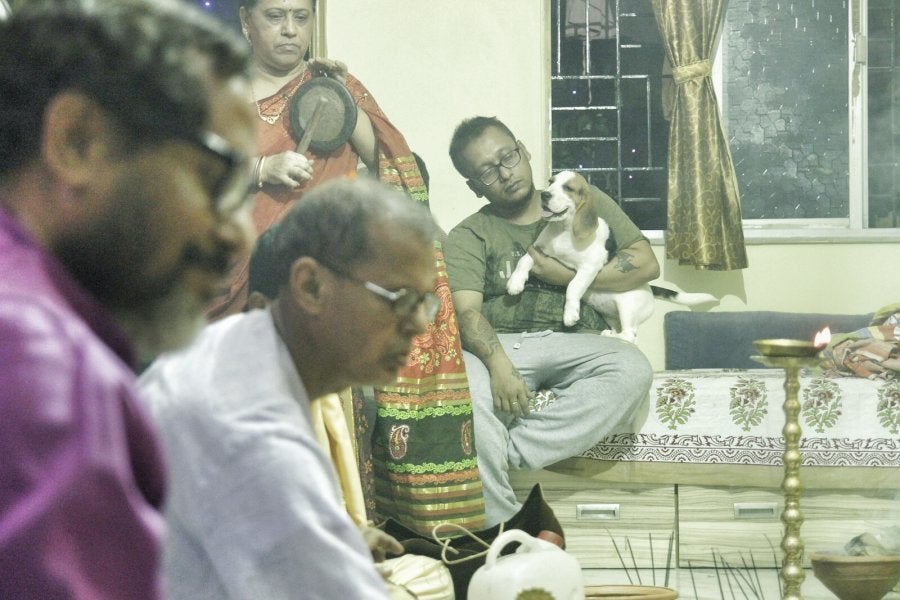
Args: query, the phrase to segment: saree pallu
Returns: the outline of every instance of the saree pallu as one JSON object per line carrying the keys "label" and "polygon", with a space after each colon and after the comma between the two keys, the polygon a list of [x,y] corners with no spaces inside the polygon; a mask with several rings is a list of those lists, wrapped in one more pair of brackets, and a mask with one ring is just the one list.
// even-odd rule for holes
{"label": "saree pallu", "polygon": [[[426,332],[414,339],[412,352],[394,385],[374,390],[375,412],[367,411],[361,390],[354,390],[352,431],[358,443],[358,460],[368,517],[376,522],[390,517],[412,529],[426,533],[438,522],[453,522],[473,530],[484,527],[484,503],[473,438],[472,409],[455,312],[453,308],[440,243],[435,244],[435,293],[441,300],[441,311]],[[367,112],[378,143],[378,179],[402,190],[415,200],[428,204],[428,193],[422,175],[404,137],[391,123],[363,84],[348,74],[346,84],[359,109]],[[255,195],[252,216],[258,234],[275,224],[306,191],[331,178],[356,176],[359,156],[348,142],[327,156],[306,154],[313,161],[313,177],[295,189],[266,185]],[[290,128],[288,104],[294,92],[311,77],[307,70],[272,96],[258,102],[257,148],[262,157],[296,149],[297,140]],[[230,275],[228,289],[207,313],[213,319],[242,311],[247,297],[248,255],[239,260]]]}
{"label": "saree pallu", "polygon": [[436,524],[451,522],[473,530],[482,529],[485,524],[483,497],[474,444],[472,404],[461,351],[461,343],[440,243],[435,241],[436,295],[442,300],[439,315],[425,333],[415,339],[413,349],[395,384],[374,390],[377,410],[370,444],[373,478],[368,483],[376,515],[381,519],[389,517],[427,536]]}

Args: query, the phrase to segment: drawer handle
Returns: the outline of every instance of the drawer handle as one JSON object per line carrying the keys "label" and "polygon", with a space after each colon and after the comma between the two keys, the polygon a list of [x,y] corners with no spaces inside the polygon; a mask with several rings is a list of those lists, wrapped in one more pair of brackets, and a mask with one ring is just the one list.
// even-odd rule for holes
{"label": "drawer handle", "polygon": [[735,519],[764,519],[777,518],[778,514],[778,505],[774,502],[746,502],[744,503],[734,503],[734,515]]}
{"label": "drawer handle", "polygon": [[576,516],[577,520],[617,520],[619,517],[619,504],[576,504]]}

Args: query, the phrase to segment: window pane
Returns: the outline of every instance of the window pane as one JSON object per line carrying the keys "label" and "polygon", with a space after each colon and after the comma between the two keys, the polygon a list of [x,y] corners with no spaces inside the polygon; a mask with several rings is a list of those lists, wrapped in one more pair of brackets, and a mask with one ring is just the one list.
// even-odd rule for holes
{"label": "window pane", "polygon": [[587,110],[554,110],[552,114],[552,137],[556,140],[572,141],[572,138],[589,138],[590,139],[616,137],[617,125],[614,112],[607,110]]}
{"label": "window pane", "polygon": [[[720,102],[740,188],[743,216],[748,219],[817,218],[848,218],[851,214],[849,164],[851,129],[848,106],[848,75],[854,66],[848,58],[850,2],[858,12],[858,0],[728,0],[721,44],[724,81]],[[580,168],[594,183],[611,194],[643,229],[658,229],[665,220],[667,129],[660,104],[663,50],[649,0],[552,0],[554,60],[552,105],[561,110],[553,110],[553,169]],[[867,0],[867,58],[857,66],[867,71],[867,87],[853,98],[865,102],[868,131],[851,134],[867,143],[867,163],[859,168],[868,175],[868,195],[860,200],[869,217],[863,227],[900,227],[900,0]]]}
{"label": "window pane", "polygon": [[607,106],[612,107],[616,105],[616,82],[614,76],[602,76],[604,77],[592,80],[590,90],[592,95],[590,101],[593,106]]}
{"label": "window pane", "polygon": [[612,170],[616,169],[616,156],[617,146],[615,141],[556,141],[553,146],[553,154],[552,167],[554,171],[563,170],[579,170],[608,168]]}
{"label": "window pane", "polygon": [[849,213],[848,156],[848,22],[846,1],[828,2],[813,0],[731,0],[726,13],[723,42],[725,88],[723,110],[742,201],[742,211],[744,219],[848,217]]}
{"label": "window pane", "polygon": [[665,220],[665,203],[668,124],[661,114],[661,75],[664,51],[649,0],[552,0],[553,29],[551,34],[554,62],[551,71],[552,170],[572,169],[580,171],[590,181],[613,197],[642,229],[660,229]]}
{"label": "window pane", "polygon": [[588,95],[588,88],[589,82],[585,80],[571,79],[559,79],[552,82],[551,100],[553,107],[567,107],[571,106],[575,107],[583,105]]}
{"label": "window pane", "polygon": [[664,230],[666,226],[667,209],[665,192],[667,184],[666,179],[666,172],[663,168],[654,170],[625,170],[622,182],[622,195],[625,199],[622,204],[622,208],[635,223],[641,223],[644,229],[653,230]]}
{"label": "window pane", "polygon": [[552,83],[552,93],[551,102],[554,107],[567,107],[590,106],[596,107],[607,106],[615,106],[615,82],[613,78],[608,77],[603,79],[571,78],[563,78],[555,79]]}
{"label": "window pane", "polygon": [[868,87],[867,107],[868,111],[868,211],[870,227],[900,227],[900,52],[897,37],[899,33],[897,20],[900,2],[885,0],[870,0],[868,19],[869,26]]}

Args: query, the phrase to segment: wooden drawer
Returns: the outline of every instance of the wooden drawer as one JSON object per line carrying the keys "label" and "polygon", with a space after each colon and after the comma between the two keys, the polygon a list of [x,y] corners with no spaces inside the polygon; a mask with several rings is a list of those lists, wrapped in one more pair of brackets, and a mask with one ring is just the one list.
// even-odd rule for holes
{"label": "wooden drawer", "polygon": [[[713,551],[718,556],[724,556],[731,565],[742,565],[743,559],[760,567],[780,566],[782,558],[780,544],[783,533],[781,518],[784,502],[781,491],[734,488],[713,488],[693,486],[678,486],[679,562],[680,566],[713,566]],[[864,494],[841,491],[816,490],[804,492],[799,503],[804,519],[800,532],[805,548],[804,565],[809,565],[808,555],[816,552],[839,551],[853,537],[867,531],[875,531],[897,523],[898,505],[894,490],[868,491]]]}
{"label": "wooden drawer", "polygon": [[[518,497],[524,500],[534,483],[540,482],[545,497],[563,526],[569,551],[577,557],[583,568],[622,568],[620,557],[624,559],[628,568],[649,568],[653,565],[664,570],[669,544],[676,524],[674,486],[660,485],[599,484],[588,479],[544,471],[533,472],[514,472],[511,478]],[[672,539],[671,564],[676,565],[675,540]]]}

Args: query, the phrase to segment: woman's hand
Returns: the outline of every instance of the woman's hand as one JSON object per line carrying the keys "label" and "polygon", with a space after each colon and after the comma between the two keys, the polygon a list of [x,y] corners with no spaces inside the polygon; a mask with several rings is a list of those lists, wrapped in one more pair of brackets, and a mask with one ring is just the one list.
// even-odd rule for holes
{"label": "woman's hand", "polygon": [[314,76],[326,75],[335,79],[343,85],[346,85],[346,79],[348,72],[346,64],[340,61],[323,58],[313,58],[308,63],[308,67]]}
{"label": "woman's hand", "polygon": [[265,157],[260,172],[260,181],[267,184],[282,185],[292,188],[298,187],[305,181],[311,179],[313,172],[313,162],[303,155],[292,151],[287,151],[282,153]]}

